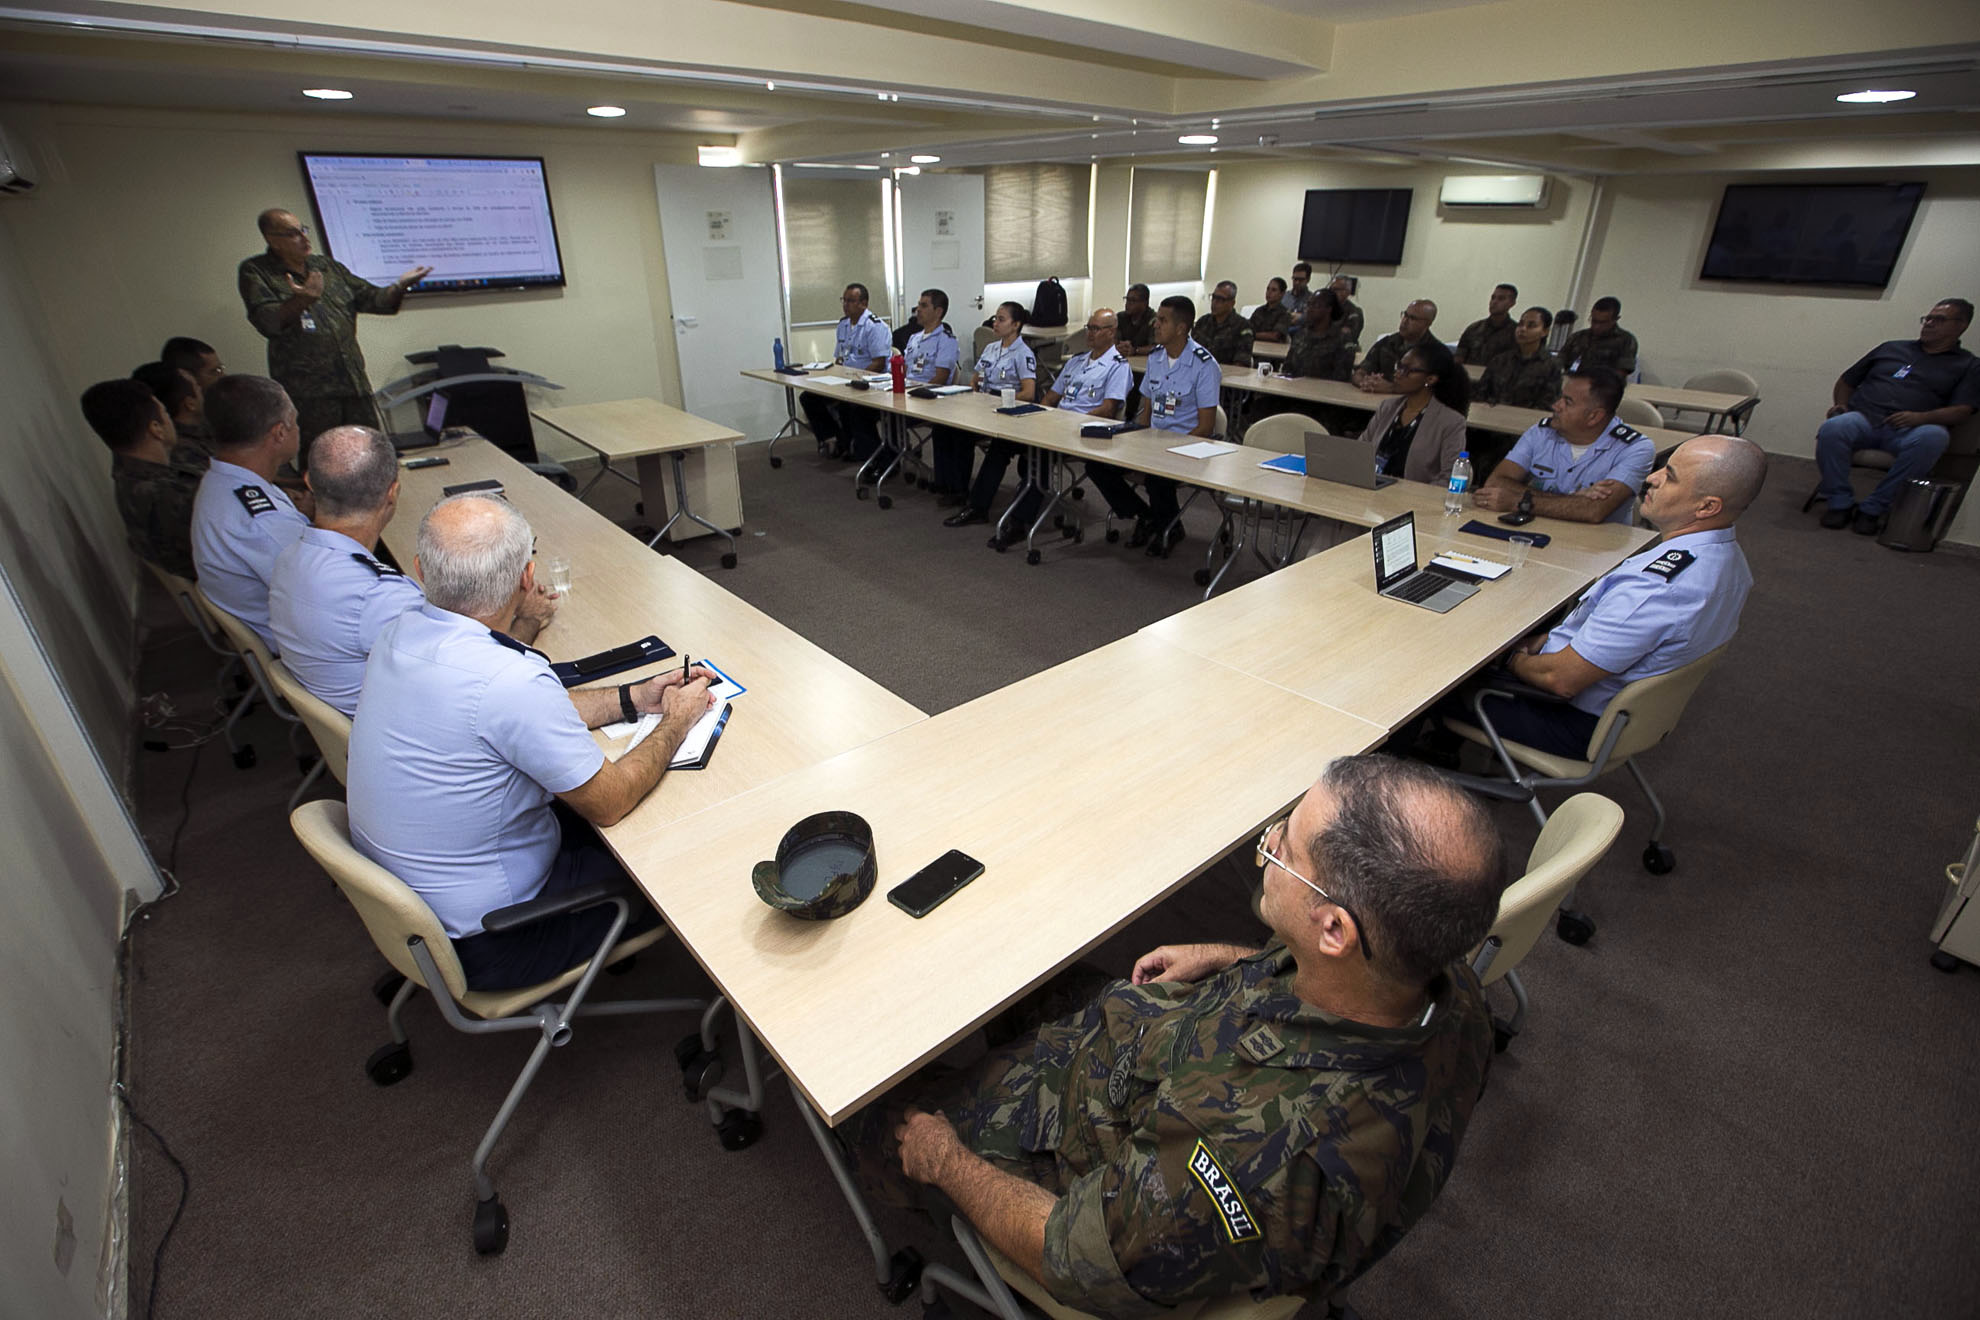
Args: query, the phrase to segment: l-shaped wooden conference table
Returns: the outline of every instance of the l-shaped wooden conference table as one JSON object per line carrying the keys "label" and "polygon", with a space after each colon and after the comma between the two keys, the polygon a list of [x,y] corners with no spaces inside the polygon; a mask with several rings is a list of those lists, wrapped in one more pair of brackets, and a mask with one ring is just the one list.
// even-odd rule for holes
{"label": "l-shaped wooden conference table", "polygon": [[[1357,538],[1046,671],[931,718],[692,569],[647,549],[614,524],[479,439],[443,449],[450,466],[402,474],[401,513],[384,538],[400,564],[413,569],[418,518],[453,484],[494,477],[536,531],[538,550],[573,562],[573,590],[535,644],[554,659],[572,659],[655,632],[678,651],[714,660],[746,687],[707,770],[673,773],[604,838],[754,1035],[826,1122],[836,1124],[1204,870],[1291,805],[1332,757],[1369,749],[1649,539],[1633,526],[1539,523],[1555,540],[1446,616],[1375,596],[1367,544]],[[1409,482],[1371,492],[1259,471],[1256,450],[1203,463],[1175,456],[1144,431],[1101,442],[1081,441],[1071,414],[998,417],[987,398],[956,396],[933,405],[971,430],[1098,451],[1109,460],[1262,496],[1363,526],[1415,509],[1431,535],[1489,559],[1504,546],[1442,526],[1441,491]],[[873,826],[879,892],[835,921],[803,923],[758,901],[749,874],[797,820],[825,809],[856,811]],[[952,847],[984,862],[983,876],[919,922],[885,901],[884,892]],[[876,395],[873,404],[906,411],[925,402]]]}

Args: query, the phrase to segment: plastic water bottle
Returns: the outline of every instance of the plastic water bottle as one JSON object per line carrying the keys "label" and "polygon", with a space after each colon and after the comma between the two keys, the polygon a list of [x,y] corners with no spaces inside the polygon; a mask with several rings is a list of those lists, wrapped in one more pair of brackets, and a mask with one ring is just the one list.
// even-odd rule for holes
{"label": "plastic water bottle", "polygon": [[1465,496],[1471,485],[1473,470],[1468,451],[1461,451],[1452,468],[1444,501],[1444,511],[1447,516],[1460,514],[1463,510]]}
{"label": "plastic water bottle", "polygon": [[786,366],[785,352],[781,337],[773,338],[773,355],[774,367],[781,372]]}
{"label": "plastic water bottle", "polygon": [[905,359],[901,353],[897,352],[891,355],[889,365],[893,393],[900,394],[905,392]]}

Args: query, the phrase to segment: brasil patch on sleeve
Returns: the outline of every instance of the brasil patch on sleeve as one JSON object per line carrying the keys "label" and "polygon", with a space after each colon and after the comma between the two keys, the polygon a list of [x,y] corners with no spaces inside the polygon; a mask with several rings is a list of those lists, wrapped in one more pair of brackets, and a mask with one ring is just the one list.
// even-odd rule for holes
{"label": "brasil patch on sleeve", "polygon": [[1233,1243],[1258,1239],[1261,1235],[1252,1214],[1235,1185],[1217,1162],[1203,1141],[1199,1139],[1188,1158],[1188,1169],[1215,1205],[1228,1240]]}

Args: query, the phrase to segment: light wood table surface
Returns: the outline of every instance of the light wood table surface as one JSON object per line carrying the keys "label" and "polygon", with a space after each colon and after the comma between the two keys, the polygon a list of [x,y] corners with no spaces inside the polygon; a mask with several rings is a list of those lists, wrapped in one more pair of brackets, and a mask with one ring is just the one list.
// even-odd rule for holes
{"label": "light wood table surface", "polygon": [[[662,510],[683,509],[689,521],[728,538],[733,552],[735,539],[724,528],[741,525],[740,496],[714,501],[697,513],[692,507],[690,480],[706,493],[715,483],[709,480],[718,468],[727,473],[729,486],[734,487],[733,444],[747,438],[741,433],[646,397],[532,410],[531,416],[601,455],[601,470],[579,495],[580,501],[607,473],[632,481],[612,466],[615,460],[634,459],[647,515],[658,522]],[[703,456],[694,475],[687,472],[689,452],[716,449],[726,450],[726,458],[714,464]],[[672,502],[668,496],[661,456],[668,456],[678,485]],[[722,520],[719,527],[699,514],[709,513]]]}
{"label": "light wood table surface", "polygon": [[[1258,464],[1279,454],[1276,450],[1245,446],[1205,461],[1168,452],[1190,438],[1153,430],[1138,430],[1107,438],[1089,438],[1079,434],[1088,417],[1057,408],[1013,417],[999,414],[995,397],[974,392],[926,400],[884,392],[814,384],[815,377],[787,377],[768,370],[750,370],[743,375],[770,385],[819,392],[839,401],[1048,449],[1077,459],[1099,461],[1361,527],[1373,527],[1409,510],[1417,515],[1419,539],[1426,544],[1443,533],[1443,486],[1402,481],[1374,491],[1262,469]],[[1540,517],[1530,527],[1551,537],[1550,546],[1533,551],[1533,559],[1597,577],[1649,539],[1649,534],[1621,523],[1581,524]],[[1468,535],[1454,538],[1467,553],[1503,559],[1504,542]],[[1497,515],[1472,509],[1452,522],[1489,521]],[[1281,382],[1285,384],[1335,384],[1331,382]],[[1349,385],[1340,387],[1366,400]]]}
{"label": "light wood table surface", "polygon": [[[540,557],[561,556],[572,563],[573,588],[534,645],[555,660],[570,660],[655,634],[680,652],[711,659],[747,688],[735,708],[707,770],[671,773],[624,821],[604,832],[615,848],[620,835],[669,824],[789,773],[925,719],[921,711],[694,570],[647,548],[616,525],[486,442],[479,439],[433,451],[450,458],[450,466],[402,472],[399,511],[383,538],[404,570],[414,573],[418,521],[448,486],[492,477],[503,482],[507,499],[530,521]],[[599,680],[612,686],[648,676],[667,666],[663,663]]]}
{"label": "light wood table surface", "polygon": [[[1376,594],[1370,546],[1358,539],[1279,570],[1146,627],[1144,634],[1347,712],[1392,732],[1527,633],[1587,584],[1586,575],[1535,560],[1489,583],[1450,612],[1441,614]],[[1419,557],[1427,562],[1435,548],[1419,539]]]}
{"label": "light wood table surface", "polygon": [[[613,842],[675,931],[826,1121],[836,1123],[1176,889],[1293,803],[1333,757],[1362,751],[1383,739],[1384,729],[1142,635],[1136,634],[785,778],[667,829],[653,826]],[[749,872],[799,819],[823,810],[855,810],[873,827],[878,867],[877,887],[858,909],[833,921],[805,922],[768,908],[753,893]],[[916,920],[886,901],[886,891],[953,847],[984,862],[985,873],[925,918]]]}
{"label": "light wood table surface", "polygon": [[[1351,383],[1304,377],[1291,379],[1277,375],[1260,377],[1255,368],[1221,367],[1226,389],[1361,410],[1372,414],[1390,396],[1363,392]],[[1485,431],[1516,436],[1550,415],[1545,410],[1522,408],[1509,405],[1474,403],[1466,418],[1467,425]],[[1640,428],[1660,452],[1694,437],[1692,432],[1667,428]]]}

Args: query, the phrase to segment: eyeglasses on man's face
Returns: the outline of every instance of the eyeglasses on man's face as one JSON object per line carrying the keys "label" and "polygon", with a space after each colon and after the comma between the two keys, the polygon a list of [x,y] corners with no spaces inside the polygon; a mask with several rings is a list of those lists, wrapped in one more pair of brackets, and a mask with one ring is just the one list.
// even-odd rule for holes
{"label": "eyeglasses on man's face", "polygon": [[1279,855],[1288,818],[1281,818],[1262,833],[1256,845],[1256,852],[1261,866],[1269,864],[1277,867],[1312,890],[1324,900],[1340,908],[1353,921],[1364,958],[1372,961],[1372,954],[1364,923],[1355,912],[1316,883],[1289,866]]}
{"label": "eyeglasses on man's face", "polygon": [[269,236],[273,238],[293,239],[307,236],[310,232],[309,227],[305,225],[298,225],[293,227],[278,229],[270,231]]}

